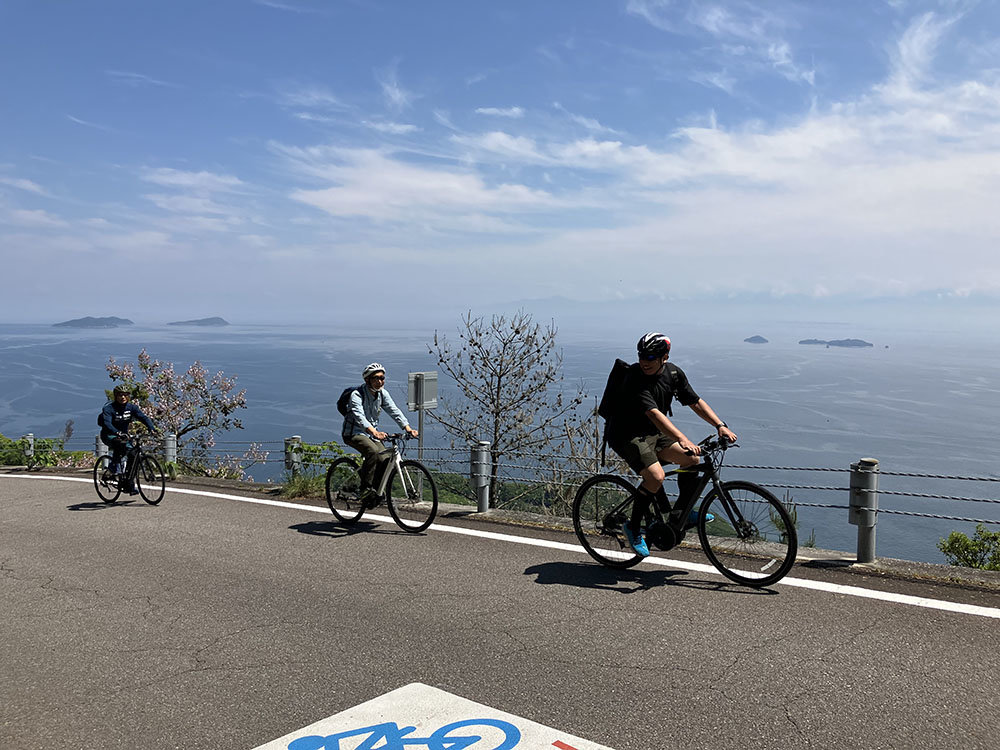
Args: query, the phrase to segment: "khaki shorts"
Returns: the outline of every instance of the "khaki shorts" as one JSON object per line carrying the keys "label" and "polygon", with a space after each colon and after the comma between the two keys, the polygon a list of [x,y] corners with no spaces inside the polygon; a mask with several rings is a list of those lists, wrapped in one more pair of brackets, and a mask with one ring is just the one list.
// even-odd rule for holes
{"label": "khaki shorts", "polygon": [[609,442],[610,447],[628,464],[630,468],[638,474],[644,469],[659,462],[658,454],[678,441],[674,438],[659,434],[636,437],[624,442]]}

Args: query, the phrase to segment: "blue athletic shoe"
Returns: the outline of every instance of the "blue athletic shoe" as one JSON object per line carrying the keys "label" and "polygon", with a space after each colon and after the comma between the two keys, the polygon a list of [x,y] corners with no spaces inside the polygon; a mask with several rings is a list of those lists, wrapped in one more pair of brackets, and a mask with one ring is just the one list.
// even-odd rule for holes
{"label": "blue athletic shoe", "polygon": [[[697,525],[698,521],[699,510],[692,510],[688,518],[688,528],[694,527]],[[713,521],[715,517],[713,513],[706,513],[706,523],[709,523]]]}
{"label": "blue athletic shoe", "polygon": [[623,526],[626,538],[632,549],[640,556],[645,557],[650,554],[648,547],[641,533],[635,535],[627,522]]}

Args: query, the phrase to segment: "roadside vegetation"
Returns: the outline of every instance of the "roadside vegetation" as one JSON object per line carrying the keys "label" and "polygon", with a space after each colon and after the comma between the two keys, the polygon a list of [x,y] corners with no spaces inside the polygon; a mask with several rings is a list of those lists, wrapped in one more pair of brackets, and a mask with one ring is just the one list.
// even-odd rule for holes
{"label": "roadside vegetation", "polygon": [[995,571],[1000,569],[1000,531],[991,531],[983,524],[977,524],[975,533],[971,538],[963,533],[954,531],[947,538],[940,541],[937,546],[952,565]]}

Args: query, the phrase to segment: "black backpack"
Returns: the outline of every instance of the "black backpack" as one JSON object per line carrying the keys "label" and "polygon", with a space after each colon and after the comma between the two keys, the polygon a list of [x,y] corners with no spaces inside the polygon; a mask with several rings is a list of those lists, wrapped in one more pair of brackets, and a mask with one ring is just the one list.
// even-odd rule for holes
{"label": "black backpack", "polygon": [[[609,374],[605,389],[598,407],[598,413],[606,422],[611,421],[620,412],[622,405],[622,388],[626,376],[630,368],[629,364],[617,358]],[[677,379],[676,368],[672,363],[668,362],[665,367],[672,393],[675,392]],[[668,415],[672,417],[672,409],[668,404],[667,411]]]}
{"label": "black backpack", "polygon": [[[605,448],[607,444],[608,429],[622,409],[623,403],[623,385],[627,374],[631,366],[621,359],[616,359],[609,374],[603,395],[597,409],[598,415],[605,420],[605,428],[602,441],[601,458],[602,465],[606,464],[605,455]],[[671,394],[675,393],[677,380],[676,367],[669,362],[664,366],[670,384]],[[672,417],[672,407],[668,403],[667,414]]]}
{"label": "black backpack", "polygon": [[344,389],[337,401],[337,409],[339,413],[345,417],[349,415],[349,404],[352,393],[356,391],[360,394],[362,386],[355,386]]}

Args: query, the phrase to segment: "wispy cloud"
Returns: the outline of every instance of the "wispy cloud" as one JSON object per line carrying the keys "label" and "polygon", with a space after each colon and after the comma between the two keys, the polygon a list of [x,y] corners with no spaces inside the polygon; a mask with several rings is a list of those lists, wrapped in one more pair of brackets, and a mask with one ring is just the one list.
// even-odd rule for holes
{"label": "wispy cloud", "polygon": [[153,86],[157,87],[182,88],[177,84],[164,81],[139,73],[110,70],[104,72],[113,80],[121,84],[133,87]]}
{"label": "wispy cloud", "polygon": [[228,175],[221,175],[206,171],[195,172],[178,170],[170,168],[146,169],[141,175],[143,180],[164,186],[187,189],[203,193],[220,192],[227,192],[244,186],[243,182],[236,177]]}
{"label": "wispy cloud", "polygon": [[291,84],[278,92],[278,100],[281,105],[287,108],[317,109],[322,110],[344,111],[352,108],[324,86]]}
{"label": "wispy cloud", "polygon": [[46,190],[36,183],[26,179],[16,178],[0,175],[0,184],[6,185],[21,190],[34,193],[40,195],[47,195]]}
{"label": "wispy cloud", "polygon": [[390,65],[375,72],[376,79],[381,88],[384,100],[389,108],[395,111],[401,111],[411,106],[413,101],[421,95],[407,90],[399,83],[396,70],[398,63],[394,62]]}
{"label": "wispy cloud", "polygon": [[524,117],[524,109],[518,106],[513,106],[507,108],[485,107],[477,108],[475,112],[482,115],[504,117],[514,119],[518,119]]}
{"label": "wispy cloud", "polygon": [[419,127],[413,124],[381,121],[364,121],[365,125],[379,132],[394,135],[403,135],[421,131]]}
{"label": "wispy cloud", "polygon": [[60,228],[68,225],[63,219],[43,210],[12,209],[6,212],[6,215],[0,214],[0,220],[4,220],[8,223],[22,226],[40,228]]}
{"label": "wispy cloud", "polygon": [[280,0],[252,0],[254,4],[274,9],[301,14],[313,14],[322,12],[318,9],[279,1]]}
{"label": "wispy cloud", "polygon": [[604,125],[594,118],[587,117],[570,112],[558,102],[554,102],[553,107],[568,116],[572,121],[590,131],[596,133],[619,134],[621,132]]}
{"label": "wispy cloud", "polygon": [[107,126],[92,122],[67,114],[66,117],[71,121],[82,126],[99,130],[104,132],[115,133],[120,132],[108,126]]}
{"label": "wispy cloud", "polygon": [[678,27],[670,15],[670,11],[678,6],[674,0],[628,0],[625,12],[642,18],[655,27],[668,32],[674,32]]}

